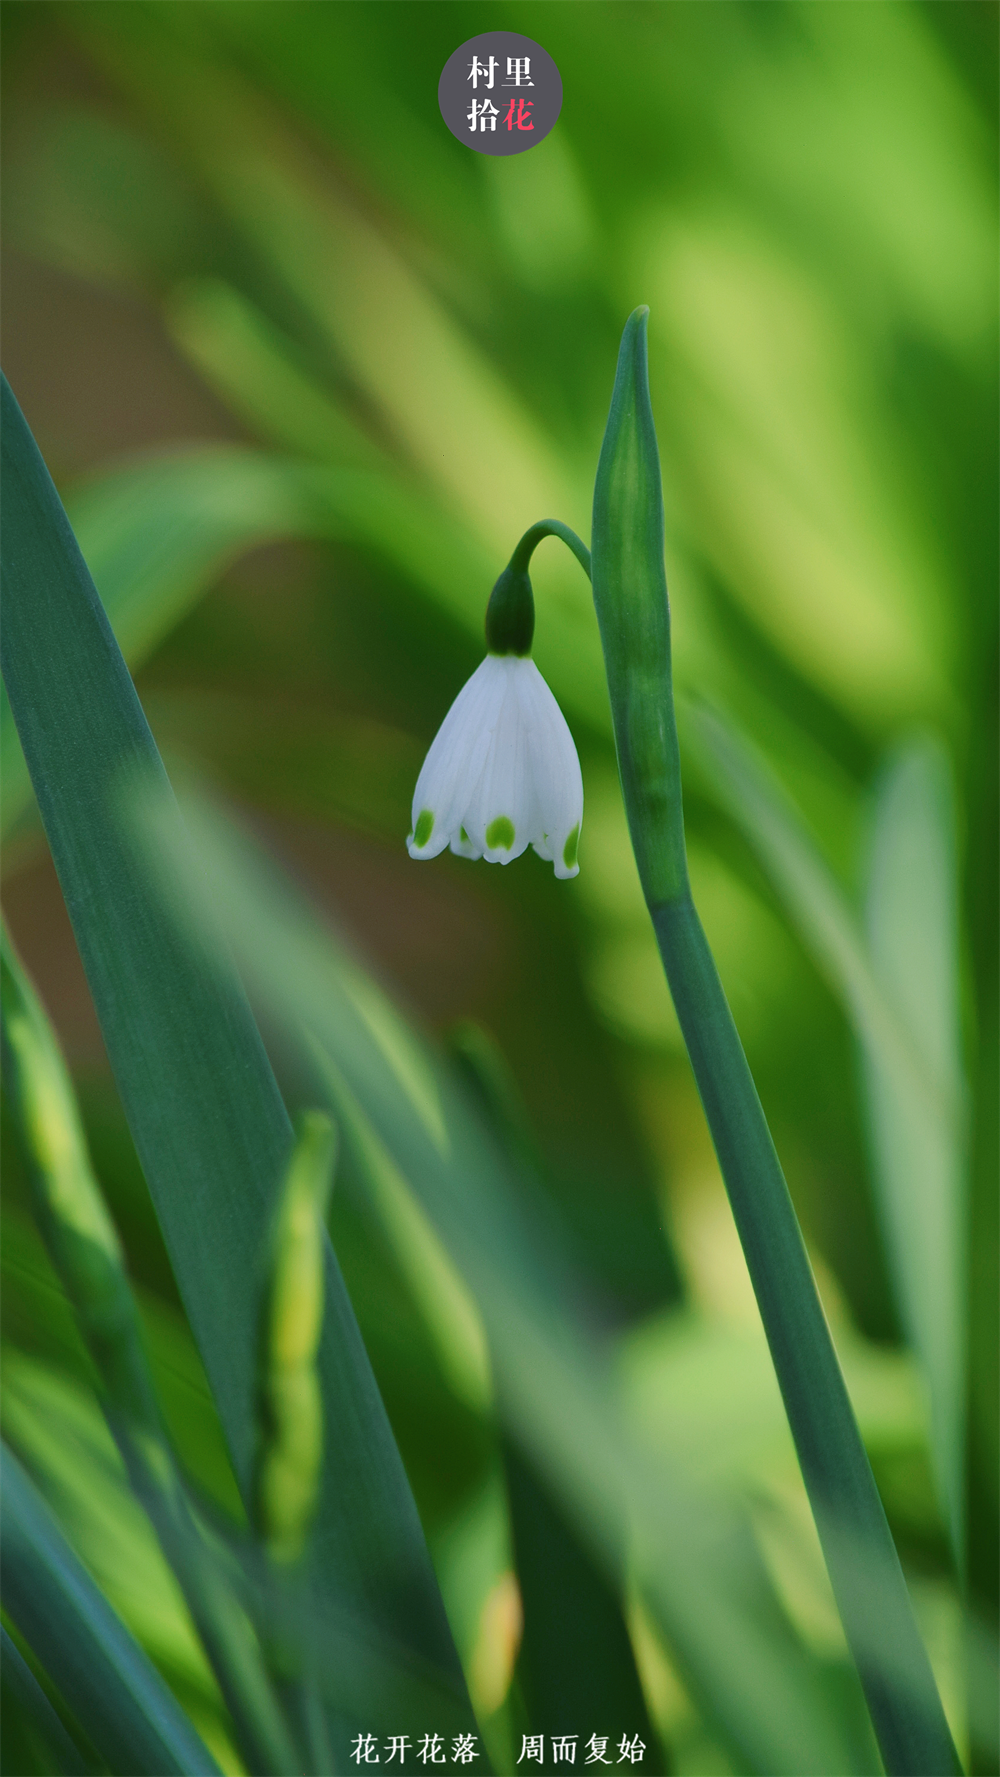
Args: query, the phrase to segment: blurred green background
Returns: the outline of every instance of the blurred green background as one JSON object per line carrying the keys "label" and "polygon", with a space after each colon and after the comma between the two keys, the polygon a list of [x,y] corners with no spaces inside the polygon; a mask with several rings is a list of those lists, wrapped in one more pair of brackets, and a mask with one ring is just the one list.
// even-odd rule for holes
{"label": "blurred green background", "polygon": [[[787,1611],[808,1645],[837,1653],[840,1634],[759,1332],[759,1322],[638,888],[620,805],[596,627],[583,575],[552,543],[536,555],[537,660],[563,705],[581,751],[586,799],[579,879],[563,885],[531,854],[509,872],[445,857],[418,869],[403,846],[420,760],[451,700],[480,659],[484,600],[522,530],[550,515],[588,535],[591,491],[624,317],[650,304],[650,377],[663,465],[677,688],[742,728],[795,803],[832,885],[867,927],[911,1031],[930,1020],[962,1109],[940,1183],[894,1165],[846,974],[816,934],[816,899],[796,897],[681,716],[693,887],[791,1186],[953,1726],[969,1747],[960,1597],[987,1626],[996,1605],[996,7],[990,4],[457,3],[85,3],[4,5],[4,367],[67,505],[170,769],[199,774],[236,803],[424,1025],[445,1039],[473,1019],[503,1050],[541,1157],[554,1225],[620,1350],[624,1389],[643,1430],[745,1503]],[[414,1292],[348,1192],[336,1193],[333,1238],[423,1518],[481,1717],[504,1707],[520,1616],[489,1437],[442,1362]],[[70,1320],[30,1224],[15,1162],[8,1165],[4,1248],[7,1429],[86,1559],[232,1769],[224,1712],[137,1507],[129,1518]],[[218,1430],[114,1088],[54,875],[15,762],[6,777],[4,908],[76,1073],[93,1152],[128,1250],[174,1432],[202,1485],[234,1505]],[[561,121],[537,150],[502,160],[470,153],[440,122],[439,69],[462,40],[495,27],[531,34],[557,61],[565,87]],[[950,1371],[967,1551],[955,1572],[927,1421],[928,1356],[898,1243],[923,1189],[940,1189],[960,1276]],[[731,1769],[638,1609],[630,1621],[650,1707],[680,1772]],[[895,853],[897,906],[876,898],[886,827],[911,783],[925,819],[915,851]]]}

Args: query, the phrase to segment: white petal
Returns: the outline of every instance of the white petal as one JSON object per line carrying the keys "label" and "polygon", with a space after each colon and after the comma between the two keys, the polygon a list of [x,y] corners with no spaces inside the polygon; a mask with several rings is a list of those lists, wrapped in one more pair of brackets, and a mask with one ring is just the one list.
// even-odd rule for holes
{"label": "white petal", "polygon": [[526,849],[531,837],[532,805],[528,739],[525,733],[517,690],[518,670],[528,663],[513,656],[495,657],[504,687],[483,768],[464,811],[463,824],[470,840],[490,862],[509,863]]}
{"label": "white petal", "polygon": [[455,855],[508,864],[530,845],[564,878],[577,875],[576,851],[583,812],[582,781],[575,743],[553,695],[532,661],[522,657],[489,655],[457,696],[432,744],[417,781],[412,808],[413,829],[406,843],[412,858],[432,858],[449,846]]}
{"label": "white petal", "polygon": [[[417,781],[412,804],[412,831],[407,843],[411,857],[426,859],[437,855],[454,840],[459,841],[463,810],[484,767],[506,682],[503,674],[494,670],[502,664],[496,657],[487,656],[456,698],[433,741]],[[419,844],[416,836],[430,815],[432,825]]]}
{"label": "white petal", "polygon": [[565,879],[578,874],[576,856],[583,814],[583,788],[578,756],[569,728],[554,697],[533,662],[525,662],[533,669],[519,681],[525,730],[529,736],[535,796],[538,809],[538,831],[530,836],[539,855],[553,862],[556,875]]}

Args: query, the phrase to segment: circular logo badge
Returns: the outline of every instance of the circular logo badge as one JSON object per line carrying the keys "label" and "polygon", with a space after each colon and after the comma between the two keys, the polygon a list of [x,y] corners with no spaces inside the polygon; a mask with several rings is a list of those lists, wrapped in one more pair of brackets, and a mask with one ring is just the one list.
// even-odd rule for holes
{"label": "circular logo badge", "polygon": [[442,70],[438,91],[440,112],[452,135],[477,152],[490,155],[518,154],[540,142],[555,124],[562,106],[562,82],[556,63],[540,45],[528,37],[508,31],[491,31],[472,38],[453,52]]}

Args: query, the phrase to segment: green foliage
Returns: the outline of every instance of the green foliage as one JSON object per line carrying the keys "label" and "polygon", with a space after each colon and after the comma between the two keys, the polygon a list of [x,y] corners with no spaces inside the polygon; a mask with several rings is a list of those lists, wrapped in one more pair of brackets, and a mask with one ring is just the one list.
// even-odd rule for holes
{"label": "green foliage", "polygon": [[[82,1756],[35,1676],[5,1628],[0,1628],[0,1672],[8,1700],[6,1707],[23,1713],[31,1727],[41,1739],[45,1757],[63,1777],[87,1777],[87,1768]],[[11,1721],[8,1715],[6,1732],[10,1733]]]}
{"label": "green foliage", "polygon": [[[898,1777],[958,1768],[957,1758],[881,1503],[842,1377],[779,1161],[688,883],[670,661],[669,616],[664,575],[659,458],[649,394],[645,344],[646,312],[637,310],[626,325],[596,485],[593,542],[594,595],[605,652],[623,795],[642,886],[742,1245],[841,1617],[859,1671],[886,1770]],[[883,1644],[893,1650],[888,1663],[880,1655]]]}
{"label": "green foliage", "polygon": [[623,1422],[608,1348],[590,1329],[564,1254],[550,1250],[508,1154],[496,1146],[446,1072],[370,980],[346,957],[288,886],[205,809],[188,801],[184,821],[197,846],[197,861],[180,849],[152,805],[136,812],[148,839],[150,881],[191,902],[198,927],[231,944],[249,985],[294,1041],[305,1028],[318,1084],[328,1095],[349,1152],[359,1134],[369,1149],[378,1136],[442,1240],[483,1316],[502,1411],[512,1431],[555,1484],[614,1584],[627,1546],[638,1565],[638,1578],[689,1684],[751,1769],[786,1770],[852,1762],[852,1722],[839,1723],[824,1692],[823,1669],[790,1640],[752,1545],[726,1507],[700,1504],[682,1469],[648,1461],[641,1434]]}
{"label": "green foliage", "polygon": [[814,956],[843,1002],[862,1044],[874,1148],[876,1185],[903,1316],[931,1390],[933,1451],[942,1501],[956,1549],[961,1546],[963,1338],[957,1297],[962,1269],[965,1107],[958,1037],[959,1005],[954,919],[954,861],[947,778],[939,750],[927,740],[912,740],[886,768],[875,810],[868,896],[870,948],[802,822],[747,741],[704,709],[688,716],[698,754],[779,889]]}
{"label": "green foliage", "polygon": [[[647,302],[691,888],[767,1113],[954,1736],[972,1771],[996,1771],[996,832],[995,46],[989,7],[806,5],[500,7],[92,0],[88,6],[4,9],[6,363],[175,783],[204,775],[316,894],[311,906],[199,801],[184,807],[202,859],[189,883],[179,831],[125,835],[116,735],[173,820],[144,722],[53,504],[31,542],[20,466],[4,476],[5,667],[121,1095],[117,1095],[65,946],[15,721],[0,710],[7,920],[66,1049],[78,1106],[60,1074],[65,1170],[106,1202],[125,1267],[73,1271],[69,1235],[59,1256],[12,1076],[3,1109],[5,1434],[85,1568],[223,1769],[280,1767],[288,1754],[250,1752],[234,1691],[166,1519],[105,1425],[110,1373],[87,1326],[86,1290],[111,1281],[203,1566],[239,1606],[258,1699],[272,1694],[302,1770],[341,1768],[346,1733],[472,1724],[425,1552],[432,1562],[490,1762],[507,1772],[551,1699],[538,1645],[615,1648],[615,1684],[637,1667],[656,1736],[646,1771],[871,1771],[879,1762],[815,1537],[768,1354],[655,948],[618,789],[608,688],[588,586],[564,548],[534,554],[535,653],[580,746],[587,802],[577,883],[557,900],[531,858],[502,873],[448,858],[418,873],[402,852],[420,757],[481,650],[485,600],[524,527],[555,512],[585,534],[623,316]],[[318,1370],[325,1433],[320,1498],[300,1562],[270,1562],[252,1528],[268,1242],[292,1140],[290,1111],[327,1103],[341,1132]],[[539,37],[563,72],[564,114],[537,150],[503,161],[469,153],[439,124],[436,79],[457,42],[497,25]],[[141,1767],[66,1690],[67,1641],[11,1617],[16,1645],[89,1766]],[[547,1582],[503,1465],[516,1447],[576,1577]],[[51,1721],[5,1683],[4,1767],[55,1768]],[[435,1049],[458,1018],[488,1026],[490,1063],[466,1021],[454,1068]],[[121,1720],[141,1720],[147,1693],[129,1665]],[[10,561],[29,545],[36,596],[22,600]],[[233,971],[233,952],[259,1012],[269,1064]]]}
{"label": "green foliage", "polygon": [[3,1555],[7,1606],[104,1759],[118,1772],[133,1771],[155,1777],[162,1773],[215,1773],[218,1768],[166,1686],[76,1558],[15,1458],[3,1451]]}
{"label": "green foliage", "polygon": [[[115,806],[124,790],[167,794],[162,768],[119,654],[49,478],[14,401],[5,386],[4,473],[5,681],[84,958],[118,1081],[228,1438],[237,1476],[249,1486],[253,1433],[252,1354],[259,1296],[254,1266],[290,1141],[287,1118],[241,990],[225,964],[189,942],[150,900]],[[461,1685],[417,1522],[332,1255],[328,1251],[323,1363],[328,1381],[350,1400],[357,1431],[324,1445],[326,1511],[334,1514],[325,1546],[326,1595],[339,1611],[372,1611],[372,1574],[358,1558],[357,1526],[342,1515],[345,1494],[366,1505],[378,1567],[386,1574],[382,1633],[405,1634],[388,1598],[408,1571],[416,1623],[425,1591],[430,1614],[420,1631],[420,1656],[433,1665],[436,1636],[445,1696],[450,1678],[460,1721]],[[47,597],[38,598],[39,571],[47,575]],[[221,1066],[228,1085],[219,1094],[216,1070]],[[323,1595],[317,1583],[313,1609],[323,1611]]]}

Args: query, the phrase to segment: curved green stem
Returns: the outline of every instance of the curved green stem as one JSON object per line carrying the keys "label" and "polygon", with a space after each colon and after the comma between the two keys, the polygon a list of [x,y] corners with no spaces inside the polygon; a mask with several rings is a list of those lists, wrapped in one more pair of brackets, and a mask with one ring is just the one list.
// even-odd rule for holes
{"label": "curved green stem", "polygon": [[542,520],[530,527],[521,538],[511,558],[510,567],[516,571],[526,571],[532,554],[539,543],[547,537],[556,537],[563,541],[576,557],[590,580],[591,576],[591,554],[581,538],[568,526],[557,520]]}
{"label": "curved green stem", "polygon": [[590,553],[579,537],[567,526],[556,520],[543,520],[532,526],[520,540],[508,564],[495,583],[487,608],[485,627],[488,651],[492,654],[526,656],[530,654],[535,622],[534,600],[528,569],[531,556],[538,543],[546,537],[555,536],[565,542],[580,562],[589,578],[591,570]]}

